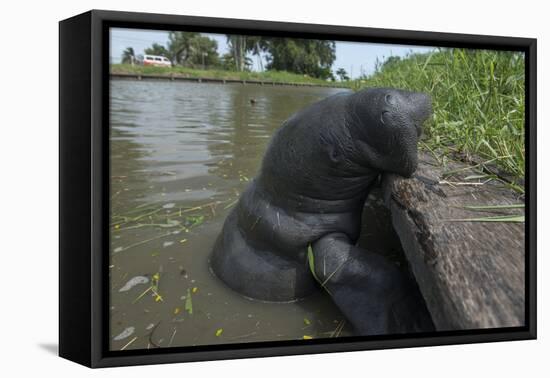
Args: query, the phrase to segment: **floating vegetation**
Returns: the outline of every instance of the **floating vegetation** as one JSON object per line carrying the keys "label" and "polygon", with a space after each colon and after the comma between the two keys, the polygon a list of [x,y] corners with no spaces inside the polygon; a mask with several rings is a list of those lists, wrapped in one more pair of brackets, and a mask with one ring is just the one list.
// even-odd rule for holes
{"label": "floating vegetation", "polygon": [[160,325],[161,321],[159,321],[153,326],[149,334],[148,340],[149,344],[150,344],[158,348],[161,346],[154,341],[153,342],[154,334],[155,332],[159,325]]}
{"label": "floating vegetation", "polygon": [[[230,202],[230,200],[226,201],[215,201],[192,207],[187,208],[181,207],[177,208],[176,203],[168,203],[161,206],[157,205],[153,208],[149,206],[133,209],[124,215],[116,214],[110,215],[113,220],[111,225],[117,232],[145,227],[154,227],[163,228],[178,227],[182,228],[198,226],[205,220],[205,214],[197,214],[187,215],[188,213],[199,212],[203,210],[208,210],[214,217],[216,206]],[[236,200],[224,208],[232,206]]]}
{"label": "floating vegetation", "polygon": [[150,291],[154,288],[151,286],[148,288],[137,297],[132,303],[133,304],[137,303],[138,301]]}
{"label": "floating vegetation", "polygon": [[140,299],[144,297],[147,293],[152,292],[155,302],[163,301],[163,297],[159,294],[159,291],[160,273],[158,272],[153,275],[151,282],[151,285],[135,299],[132,303],[133,304],[137,303]]}
{"label": "floating vegetation", "polygon": [[237,203],[239,198],[237,198],[226,206],[225,205],[224,209],[227,209],[233,206]]}
{"label": "floating vegetation", "polygon": [[331,338],[338,337],[339,337],[341,333],[344,328],[346,322],[345,319],[342,319],[338,324],[334,331],[332,332],[330,336]]}
{"label": "floating vegetation", "polygon": [[137,336],[135,337],[122,347],[120,350],[124,350],[139,338]]}
{"label": "floating vegetation", "polygon": [[177,331],[177,328],[174,328],[173,332],[170,339],[168,346],[171,346],[172,344]]}
{"label": "floating vegetation", "polygon": [[308,245],[307,254],[307,262],[309,266],[311,272],[315,280],[330,294],[328,295],[332,295],[328,289],[329,288],[326,288],[325,284],[328,280],[328,279],[323,282],[319,279],[315,272],[315,266],[314,255],[312,249],[311,244]]}
{"label": "floating vegetation", "polygon": [[[174,229],[172,231],[162,234],[125,246],[119,246],[113,249],[113,253],[119,253],[140,245],[173,235],[178,234],[183,231],[187,233],[191,229],[204,223],[206,219],[207,214],[187,214],[207,210],[213,218],[216,214],[215,209],[217,206],[229,202],[227,201],[215,201],[188,208],[179,207],[174,203],[168,203],[163,205],[147,206],[143,206],[139,209],[134,209],[123,215],[111,215],[114,221],[111,225],[114,232],[119,233],[130,230],[137,230],[143,228]],[[174,241],[165,241],[162,247],[168,247],[174,244]],[[179,243],[185,243],[188,239],[181,239]]]}
{"label": "floating vegetation", "polygon": [[347,259],[343,260],[336,268],[335,270],[330,273],[324,281],[321,281],[318,277],[315,272],[315,263],[312,248],[310,243],[307,250],[307,261],[309,265],[310,270],[316,281],[331,295],[332,295],[326,285],[332,278],[343,266],[347,261]]}
{"label": "floating vegetation", "polygon": [[169,233],[162,234],[145,240],[138,242],[132,244],[125,247],[119,247],[117,248],[112,252],[117,253],[128,250],[129,249],[146,243],[162,238],[166,237],[171,235],[171,232],[167,232]]}
{"label": "floating vegetation", "polygon": [[310,270],[316,281],[320,283],[321,282],[317,276],[315,272],[315,266],[314,257],[312,249],[311,244],[309,244],[307,250],[307,259]]}
{"label": "floating vegetation", "polygon": [[189,227],[192,227],[197,226],[203,223],[204,221],[204,216],[202,215],[198,215],[200,216],[189,216],[186,218],[187,222],[189,225]]}
{"label": "floating vegetation", "polygon": [[193,305],[192,300],[191,293],[190,289],[187,289],[187,296],[186,294],[184,309],[189,313],[187,314],[192,315],[193,313]]}
{"label": "floating vegetation", "polygon": [[159,287],[160,277],[160,273],[158,272],[153,275],[151,288],[155,297],[155,302],[163,301],[163,300],[162,296],[157,292],[159,292],[158,285]]}
{"label": "floating vegetation", "polygon": [[216,337],[220,337],[221,336],[223,332],[223,328],[220,328],[216,330],[215,335]]}

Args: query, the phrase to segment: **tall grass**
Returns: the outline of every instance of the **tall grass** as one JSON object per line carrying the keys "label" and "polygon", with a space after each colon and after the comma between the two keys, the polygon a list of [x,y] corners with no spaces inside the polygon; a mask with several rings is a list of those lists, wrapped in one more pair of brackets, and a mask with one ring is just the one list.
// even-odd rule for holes
{"label": "tall grass", "polygon": [[524,128],[525,79],[524,74],[525,63],[523,53],[499,51],[454,49],[441,49],[430,53],[420,54],[412,54],[402,59],[392,59],[385,64],[379,64],[374,74],[356,82],[356,88],[365,87],[392,87],[425,92],[431,95],[433,103],[434,117],[425,127],[426,138],[420,146],[444,155],[453,152],[486,160],[492,160],[503,170],[519,178],[524,178],[525,157]]}

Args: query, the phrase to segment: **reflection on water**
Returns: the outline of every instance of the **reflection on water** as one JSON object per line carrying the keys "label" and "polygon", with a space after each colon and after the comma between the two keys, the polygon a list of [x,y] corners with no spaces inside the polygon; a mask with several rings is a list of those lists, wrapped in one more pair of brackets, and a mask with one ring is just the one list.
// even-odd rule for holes
{"label": "reflection on water", "polygon": [[111,81],[111,244],[110,276],[111,286],[111,346],[112,350],[329,337],[350,334],[341,315],[324,293],[320,292],[305,300],[291,304],[264,303],[247,299],[225,287],[208,269],[208,258],[228,212],[248,182],[256,173],[271,135],[282,122],[298,109],[341,90],[325,88],[280,87],[163,82]]}

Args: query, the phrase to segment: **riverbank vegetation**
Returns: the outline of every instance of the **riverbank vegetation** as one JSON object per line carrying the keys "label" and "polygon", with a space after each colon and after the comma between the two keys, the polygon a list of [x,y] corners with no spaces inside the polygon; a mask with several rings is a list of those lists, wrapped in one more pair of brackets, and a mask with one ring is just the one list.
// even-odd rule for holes
{"label": "riverbank vegetation", "polygon": [[[169,32],[166,46],[155,43],[144,50],[144,54],[164,56],[171,61],[172,66],[206,70],[219,70],[241,72],[252,72],[253,59],[257,59],[259,71],[284,71],[324,80],[335,80],[331,68],[336,58],[336,46],[334,41],[290,38],[283,38],[235,35],[226,35],[228,51],[221,55],[218,51],[218,42],[206,35],[195,32]],[[128,47],[122,54],[122,62],[131,64],[142,61],[143,56],[137,55],[132,47]]]}
{"label": "riverbank vegetation", "polygon": [[192,78],[255,81],[260,81],[280,83],[298,83],[311,84],[323,86],[351,87],[353,82],[332,82],[302,74],[291,73],[293,72],[271,70],[267,71],[234,71],[222,69],[205,69],[182,66],[161,67],[125,64],[111,64],[111,74],[128,74],[151,75],[164,75],[168,76],[173,75]]}
{"label": "riverbank vegetation", "polygon": [[392,57],[377,65],[375,73],[354,83],[355,90],[365,87],[393,87],[429,93],[432,97],[434,114],[433,118],[425,127],[425,138],[421,144],[421,148],[432,152],[440,159],[450,156],[454,158],[460,157],[471,162],[496,165],[499,169],[515,177],[512,184],[521,192],[525,173],[525,63],[523,53],[499,51],[455,49],[440,49],[430,53],[410,55],[404,58]]}
{"label": "riverbank vegetation", "polygon": [[332,82],[305,75],[296,74],[291,72],[283,71],[265,71],[261,72],[255,71],[231,71],[220,69],[203,69],[180,66],[168,67],[160,67],[136,65],[124,64],[111,64],[111,74],[118,74],[151,75],[163,75],[168,76],[173,75],[192,78],[232,80],[260,81],[280,83],[289,83],[312,84],[321,86],[340,87],[350,87],[354,83],[348,82]]}

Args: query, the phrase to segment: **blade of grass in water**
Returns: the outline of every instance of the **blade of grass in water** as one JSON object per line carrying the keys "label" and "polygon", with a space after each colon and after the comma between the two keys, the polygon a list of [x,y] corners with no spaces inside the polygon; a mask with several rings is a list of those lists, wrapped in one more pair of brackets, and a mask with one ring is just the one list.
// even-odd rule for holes
{"label": "blade of grass in water", "polygon": [[334,275],[343,265],[346,261],[344,261],[323,281],[321,281],[318,277],[315,272],[315,264],[314,257],[312,249],[311,244],[308,245],[307,254],[308,264],[311,272],[315,279],[329,294],[330,295],[332,295],[328,288],[326,286],[327,283]]}
{"label": "blade of grass in water", "polygon": [[311,245],[310,243],[308,246],[307,252],[308,264],[311,272],[317,282],[321,283],[315,272],[315,266],[314,257]]}
{"label": "blade of grass in water", "polygon": [[189,289],[187,289],[187,293],[184,307],[187,312],[191,315],[193,314],[193,306],[191,294],[191,290]]}

